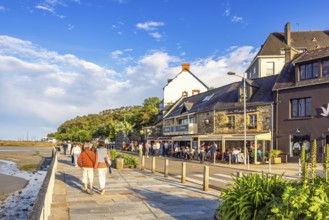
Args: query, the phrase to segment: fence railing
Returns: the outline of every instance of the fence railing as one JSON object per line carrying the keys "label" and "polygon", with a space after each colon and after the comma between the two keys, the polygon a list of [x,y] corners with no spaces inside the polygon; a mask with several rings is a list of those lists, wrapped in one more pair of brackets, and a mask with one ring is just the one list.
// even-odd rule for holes
{"label": "fence railing", "polygon": [[47,220],[49,216],[51,213],[51,206],[53,193],[55,182],[55,176],[57,168],[57,150],[54,148],[52,152],[52,160],[49,167],[47,174],[44,180],[37,197],[34,205],[29,216],[28,220]]}

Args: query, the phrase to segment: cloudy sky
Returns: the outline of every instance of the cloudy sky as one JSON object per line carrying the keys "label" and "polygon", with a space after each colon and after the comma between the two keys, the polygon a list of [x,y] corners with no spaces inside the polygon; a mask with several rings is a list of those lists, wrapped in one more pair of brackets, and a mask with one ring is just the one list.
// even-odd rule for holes
{"label": "cloudy sky", "polygon": [[286,22],[291,22],[292,31],[305,30],[329,30],[328,0],[303,1],[285,0],[267,1],[266,6],[262,0],[144,0],[0,0],[0,139],[38,139],[56,130],[58,126],[66,120],[90,113],[98,113],[102,110],[124,106],[141,105],[145,98],[156,96],[162,99],[162,89],[167,80],[180,72],[182,63],[187,62],[191,64],[191,71],[209,86],[217,87],[240,79],[225,74],[229,71],[243,73],[267,37],[270,32],[282,31]]}

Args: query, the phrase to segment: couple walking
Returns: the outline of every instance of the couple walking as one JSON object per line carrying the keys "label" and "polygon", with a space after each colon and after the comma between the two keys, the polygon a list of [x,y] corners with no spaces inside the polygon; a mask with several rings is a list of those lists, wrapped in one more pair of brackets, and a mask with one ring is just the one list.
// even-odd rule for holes
{"label": "couple walking", "polygon": [[[108,168],[108,166],[110,166],[107,161],[111,161],[110,154],[109,156],[107,150],[105,147],[105,142],[99,142],[99,149],[98,147],[95,154],[91,149],[93,144],[87,142],[84,146],[84,151],[79,155],[78,162],[78,166],[82,168],[82,181],[84,185],[83,187],[83,191],[92,195],[93,193],[94,170],[98,169],[99,185],[100,186],[99,193],[104,196],[105,191],[106,175]],[[88,189],[88,182],[89,184],[89,192]]]}

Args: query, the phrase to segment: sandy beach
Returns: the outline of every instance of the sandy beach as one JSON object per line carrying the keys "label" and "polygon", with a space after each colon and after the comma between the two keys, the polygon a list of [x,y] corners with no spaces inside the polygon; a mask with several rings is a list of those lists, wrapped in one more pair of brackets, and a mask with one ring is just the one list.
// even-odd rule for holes
{"label": "sandy beach", "polygon": [[[28,178],[29,175],[27,174],[20,176],[16,176],[21,172],[16,168],[17,164],[25,165],[23,163],[31,164],[33,163],[38,164],[41,159],[41,156],[33,156],[36,152],[40,152],[41,155],[47,155],[51,152],[51,148],[47,147],[12,147],[0,146],[0,158],[6,159],[3,161],[0,160],[0,201],[4,201],[7,197],[15,192],[25,188],[29,181]],[[13,161],[13,164],[8,164],[9,160]]]}

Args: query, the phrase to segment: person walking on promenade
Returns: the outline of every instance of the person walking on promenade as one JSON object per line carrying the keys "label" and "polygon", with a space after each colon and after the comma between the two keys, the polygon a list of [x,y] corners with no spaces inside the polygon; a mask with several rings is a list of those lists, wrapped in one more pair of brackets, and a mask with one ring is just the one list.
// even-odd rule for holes
{"label": "person walking on promenade", "polygon": [[89,194],[92,195],[93,193],[93,185],[94,173],[93,171],[95,164],[96,157],[94,152],[92,151],[91,150],[92,144],[90,143],[85,143],[84,147],[84,151],[79,155],[78,160],[78,166],[82,168],[82,180],[84,185],[82,191],[88,193],[88,182],[90,187]]}
{"label": "person walking on promenade", "polygon": [[80,148],[79,144],[75,143],[77,144],[74,144],[71,151],[71,155],[73,156],[73,162],[76,168],[78,166],[77,161],[79,156],[81,152],[81,148]]}
{"label": "person walking on promenade", "polygon": [[201,146],[200,151],[200,162],[201,164],[204,163],[206,153],[205,150],[205,144],[204,142]]}
{"label": "person walking on promenade", "polygon": [[107,164],[108,159],[111,160],[111,156],[108,153],[107,147],[106,149],[104,141],[100,141],[99,144],[99,148],[97,148],[96,153],[96,162],[94,168],[97,169],[98,169],[98,173],[99,183],[100,189],[99,190],[101,195],[104,195],[105,193],[106,175],[108,168],[109,165],[110,167],[110,164]]}
{"label": "person walking on promenade", "polygon": [[68,148],[68,145],[66,141],[64,141],[62,145],[63,147],[63,152],[65,156]]}
{"label": "person walking on promenade", "polygon": [[143,144],[141,141],[138,146],[139,157],[142,157],[143,155]]}
{"label": "person walking on promenade", "polygon": [[148,157],[149,157],[150,147],[150,146],[149,142],[146,142],[145,145],[145,156]]}
{"label": "person walking on promenade", "polygon": [[212,141],[212,144],[210,150],[211,158],[210,156],[211,160],[212,161],[213,161],[215,156],[215,154],[217,150],[217,146],[214,141],[213,143]]}

